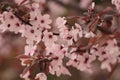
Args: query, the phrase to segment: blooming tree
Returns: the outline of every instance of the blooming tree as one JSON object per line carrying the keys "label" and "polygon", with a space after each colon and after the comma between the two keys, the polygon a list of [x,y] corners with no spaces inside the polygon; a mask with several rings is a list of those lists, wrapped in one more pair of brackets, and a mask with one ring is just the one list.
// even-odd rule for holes
{"label": "blooming tree", "polygon": [[[88,5],[87,15],[81,16],[76,16],[58,17],[55,19],[51,19],[49,14],[44,13],[44,10],[43,5],[47,3],[47,0],[15,0],[13,1],[15,5],[16,6],[13,6],[9,5],[2,10],[1,9],[0,20],[1,24],[0,25],[0,29],[3,33],[7,31],[13,32],[16,34],[21,34],[21,37],[25,37],[26,39],[26,43],[25,50],[24,54],[17,56],[18,60],[19,58],[22,66],[26,66],[23,72],[20,76],[26,80],[32,80],[30,79],[39,80],[47,80],[47,76],[48,74],[57,75],[58,77],[62,74],[71,76],[71,74],[68,69],[67,67],[70,66],[74,67],[79,70],[87,72],[92,73],[92,63],[97,60],[101,62],[101,69],[107,69],[110,73],[112,70],[111,66],[119,63],[120,61],[120,46],[119,42],[120,32],[119,28],[120,26],[115,26],[114,28],[113,21],[114,17],[120,16],[119,11],[120,13],[120,1],[118,0],[112,0],[112,5],[113,3],[116,7],[116,11],[111,15],[107,15],[108,12],[112,11],[110,7],[104,10],[100,11],[97,12],[95,9],[95,5],[94,1],[89,7]],[[71,26],[69,20],[72,20],[70,19],[76,20],[80,19],[83,23],[81,24],[76,22],[72,25]],[[67,4],[70,0],[61,0]],[[93,0],[89,0],[90,3]],[[87,3],[85,2],[82,0],[83,3]],[[32,74],[36,73],[36,75]],[[58,0],[59,3],[60,0]]]}

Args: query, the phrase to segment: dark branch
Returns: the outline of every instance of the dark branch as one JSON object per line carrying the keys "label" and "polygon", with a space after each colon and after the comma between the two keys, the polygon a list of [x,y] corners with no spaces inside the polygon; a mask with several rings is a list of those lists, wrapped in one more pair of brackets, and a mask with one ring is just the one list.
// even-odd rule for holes
{"label": "dark branch", "polygon": [[111,34],[113,33],[109,30],[103,28],[99,26],[96,27],[102,32],[106,34]]}
{"label": "dark branch", "polygon": [[14,14],[23,24],[27,24],[27,25],[31,26],[33,25],[28,22],[30,21],[26,21],[22,19],[19,15],[15,14]]}

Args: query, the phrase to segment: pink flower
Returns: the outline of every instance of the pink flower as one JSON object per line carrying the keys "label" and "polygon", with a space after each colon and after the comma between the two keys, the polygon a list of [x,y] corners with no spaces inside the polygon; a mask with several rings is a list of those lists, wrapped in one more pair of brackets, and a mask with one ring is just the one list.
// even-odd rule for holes
{"label": "pink flower", "polygon": [[46,46],[46,55],[50,55],[50,57],[61,59],[65,58],[64,57],[67,53],[68,48],[62,45],[60,45],[53,43],[54,44],[49,47],[50,46]]}
{"label": "pink flower", "polygon": [[78,32],[79,29],[79,33],[76,34],[79,34],[80,39],[82,36],[83,38],[83,32],[82,28],[79,24],[75,23],[75,26]]}
{"label": "pink flower", "polygon": [[49,24],[53,23],[52,22],[49,18],[51,17],[47,14],[44,15],[39,18],[40,27],[43,29],[51,29],[51,26]]}
{"label": "pink flower", "polygon": [[28,70],[24,75],[22,74],[21,73],[20,77],[25,79],[26,80],[32,80],[29,78],[30,72]]}
{"label": "pink flower", "polygon": [[68,69],[63,66],[62,60],[58,60],[60,59],[52,61],[50,66],[49,67],[49,72],[54,75],[55,75],[55,72],[57,76],[60,76],[62,74],[71,76],[70,71],[69,73]]}
{"label": "pink flower", "polygon": [[83,53],[83,55],[81,55],[78,53],[72,53],[69,57],[70,59],[67,63],[66,65],[75,67],[76,68],[81,71],[91,72],[90,73],[92,72],[91,67],[91,63],[96,60],[96,56],[92,55],[90,55],[87,53]]}
{"label": "pink flower", "polygon": [[11,31],[12,32],[18,33],[22,28],[22,23],[13,13],[9,12],[6,12],[2,13],[2,14],[0,18],[0,20],[2,24],[0,24],[0,30],[1,28],[3,32],[7,30]]}
{"label": "pink flower", "polygon": [[[46,14],[42,16],[38,11],[38,10],[34,12],[31,12],[31,17],[30,21],[31,19],[30,23],[37,29],[43,30],[46,29],[51,29],[50,23],[51,25],[52,22],[49,18],[51,17],[47,14]],[[37,12],[39,13],[36,13]]]}
{"label": "pink flower", "polygon": [[76,68],[77,68],[79,64],[78,57],[77,59],[78,55],[74,53],[72,54],[67,55],[68,59],[69,58],[71,59],[65,64],[68,66],[72,66]]}
{"label": "pink flower", "polygon": [[101,47],[95,46],[92,48],[90,53],[93,55],[97,56],[99,61],[101,61],[102,62],[101,67],[101,69],[107,69],[110,73],[111,69],[111,65],[109,64],[115,64],[117,62],[118,58],[119,54],[120,56],[120,51],[117,45],[117,41],[114,39],[110,40],[109,39],[105,45]]}
{"label": "pink flower", "polygon": [[63,27],[59,29],[60,33],[60,37],[65,41],[66,41],[67,45],[72,45],[73,43],[73,35],[71,31],[71,29],[70,31],[67,27]]}
{"label": "pink flower", "polygon": [[[115,64],[117,62],[117,58],[120,54],[120,51],[117,45],[117,41],[115,39],[111,40],[108,40],[107,44],[109,44],[105,47],[106,57],[102,63],[101,68],[103,69],[107,69],[110,73],[111,69],[111,64]],[[113,47],[114,47],[114,48],[113,49]]]}
{"label": "pink flower", "polygon": [[55,75],[55,72],[57,76],[57,72],[59,74],[60,67],[58,67],[62,65],[62,60],[60,58],[56,57],[56,59],[51,62],[49,68],[49,72],[53,75]]}
{"label": "pink flower", "polygon": [[112,5],[113,3],[116,7],[116,8],[120,14],[120,0],[112,0]]}
{"label": "pink flower", "polygon": [[52,32],[48,32],[46,29],[43,33],[43,39],[42,40],[45,44],[45,45],[50,47],[56,40],[57,42],[57,36],[53,35],[53,33]]}
{"label": "pink flower", "polygon": [[59,29],[60,28],[64,27],[67,21],[66,22],[65,17],[60,18],[62,17],[58,17],[56,20],[56,25]]}
{"label": "pink flower", "polygon": [[41,11],[37,6],[37,8],[33,6],[31,11],[30,12],[30,22],[36,29],[40,27],[39,25],[40,21],[39,23],[39,18],[42,16]]}
{"label": "pink flower", "polygon": [[24,25],[23,28],[23,30],[19,31],[22,33],[22,37],[26,37],[27,38],[26,41],[27,44],[32,45],[33,45],[35,41],[36,43],[36,44],[41,41],[42,32],[40,30],[36,30],[32,25],[32,27],[27,25]]}
{"label": "pink flower", "polygon": [[104,61],[103,63],[102,61],[101,68],[102,69],[107,69],[110,73],[112,69],[111,70],[111,66],[109,62],[108,61]]}
{"label": "pink flower", "polygon": [[60,36],[67,44],[68,45],[72,45],[73,44],[73,40],[76,41],[83,36],[83,31],[80,25],[76,23],[75,22],[75,27],[74,25],[71,29],[66,26],[65,27],[66,20],[63,20],[65,19],[60,17],[56,20],[56,24],[60,32]]}
{"label": "pink flower", "polygon": [[67,69],[63,66],[63,59],[65,55],[66,53],[67,55],[66,51],[67,53],[67,48],[62,45],[59,45],[54,43],[51,47],[48,47],[47,45],[46,50],[46,55],[50,57],[48,58],[50,58],[54,60],[50,62],[49,71],[50,73],[54,75],[55,74],[58,76],[62,75],[60,74],[71,75]]}
{"label": "pink flower", "polygon": [[47,80],[47,77],[45,73],[38,73],[35,78],[35,79],[42,80]]}
{"label": "pink flower", "polygon": [[35,8],[37,7],[32,7],[33,10],[30,12],[30,23],[36,28],[34,29],[38,29],[42,31],[43,30],[47,29],[51,29],[50,23],[51,25],[52,21],[53,20],[51,20],[49,15],[47,14],[42,15],[41,12],[40,8],[39,7]]}
{"label": "pink flower", "polygon": [[35,44],[35,46],[28,44],[30,45],[26,45],[25,48],[25,55],[28,55],[33,56],[37,47]]}

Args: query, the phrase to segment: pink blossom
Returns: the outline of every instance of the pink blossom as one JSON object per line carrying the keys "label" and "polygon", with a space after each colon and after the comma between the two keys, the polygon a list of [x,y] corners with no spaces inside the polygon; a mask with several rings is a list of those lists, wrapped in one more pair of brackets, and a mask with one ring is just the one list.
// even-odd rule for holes
{"label": "pink blossom", "polygon": [[76,68],[78,67],[79,63],[78,58],[77,60],[78,55],[73,53],[74,54],[70,54],[66,56],[71,59],[65,64],[68,66],[72,66]]}
{"label": "pink blossom", "polygon": [[91,63],[96,60],[96,57],[92,55],[90,55],[87,53],[83,53],[83,55],[81,55],[78,53],[72,53],[70,57],[69,55],[70,61],[68,61],[67,65],[70,66],[70,65],[76,68],[81,71],[91,72],[90,73],[92,72],[91,67]]}
{"label": "pink blossom", "polygon": [[80,38],[83,37],[83,32],[82,28],[79,24],[75,23],[75,26],[78,31],[79,29],[79,36]]}
{"label": "pink blossom", "polygon": [[51,26],[48,24],[51,24],[52,21],[49,19],[51,17],[47,14],[44,15],[39,18],[40,24],[40,26],[44,29],[51,29]]}
{"label": "pink blossom", "polygon": [[73,43],[73,35],[71,31],[72,30],[68,30],[70,29],[66,27],[63,27],[59,29],[60,33],[60,37],[65,41],[66,41],[67,45],[72,45]]}
{"label": "pink blossom", "polygon": [[56,20],[56,25],[59,29],[60,28],[64,27],[67,21],[66,22],[65,17],[58,17]]}
{"label": "pink blossom", "polygon": [[50,47],[56,40],[57,42],[57,36],[53,35],[53,33],[52,32],[48,32],[46,29],[43,33],[43,37],[42,41],[45,42],[45,45]]}
{"label": "pink blossom", "polygon": [[50,71],[49,72],[54,75],[55,73],[58,77],[59,76],[62,74],[71,76],[71,75],[67,68],[66,68],[61,64],[63,64],[61,60],[57,59],[59,60],[55,60],[51,62],[51,66],[49,68]]}
{"label": "pink blossom", "polygon": [[50,55],[48,56],[50,57],[54,60],[50,63],[49,69],[49,72],[54,75],[56,74],[58,76],[62,75],[60,74],[71,75],[67,69],[63,66],[63,59],[65,55],[66,53],[67,55],[66,51],[67,53],[67,48],[61,45],[55,44],[54,44],[50,47],[46,46],[48,47],[46,47],[47,53],[46,55]]}
{"label": "pink blossom", "polygon": [[47,77],[45,73],[38,73],[35,78],[35,79],[42,80],[47,80]]}
{"label": "pink blossom", "polygon": [[40,11],[39,8],[33,8],[34,10],[30,12],[30,23],[37,29],[42,30],[47,29],[51,29],[51,26],[50,25],[52,22],[49,15],[47,14],[43,15],[42,16]]}
{"label": "pink blossom", "polygon": [[25,46],[25,55],[28,55],[33,56],[37,47],[35,44],[35,46],[28,44],[30,45]]}
{"label": "pink blossom", "polygon": [[37,30],[33,27],[26,25],[22,28],[24,29],[20,31],[22,34],[22,36],[27,38],[26,41],[27,44],[33,45],[35,40],[37,43],[41,41],[41,38],[42,34],[40,30]]}
{"label": "pink blossom", "polygon": [[105,46],[102,47],[94,46],[92,50],[91,48],[91,53],[96,56],[97,56],[99,61],[102,61],[101,68],[104,69],[108,69],[106,70],[111,71],[111,65],[109,64],[115,64],[116,63],[118,58],[117,57],[119,56],[120,52],[118,46],[116,46],[117,43],[115,39],[111,40],[108,40],[108,41]]}
{"label": "pink blossom", "polygon": [[29,76],[30,74],[30,72],[28,71],[24,74],[25,75],[21,74],[20,77],[25,79],[26,80],[30,80]]}
{"label": "pink blossom", "polygon": [[112,4],[114,4],[115,5],[117,10],[118,10],[119,13],[120,11],[120,1],[118,0],[112,0]]}
{"label": "pink blossom", "polygon": [[47,46],[46,49],[47,50],[46,55],[50,55],[52,57],[56,58],[56,57],[60,59],[63,59],[64,57],[67,53],[68,48],[62,45],[60,45],[53,43],[53,45],[51,47]]}
{"label": "pink blossom", "polygon": [[108,61],[104,61],[103,63],[102,61],[101,68],[102,69],[107,69],[110,73],[112,69],[111,70],[111,66],[109,62]]}
{"label": "pink blossom", "polygon": [[18,33],[22,28],[21,25],[22,27],[22,23],[13,13],[9,12],[6,12],[2,13],[2,14],[0,18],[2,25],[1,23],[0,28],[4,33],[4,31],[8,30],[12,32]]}

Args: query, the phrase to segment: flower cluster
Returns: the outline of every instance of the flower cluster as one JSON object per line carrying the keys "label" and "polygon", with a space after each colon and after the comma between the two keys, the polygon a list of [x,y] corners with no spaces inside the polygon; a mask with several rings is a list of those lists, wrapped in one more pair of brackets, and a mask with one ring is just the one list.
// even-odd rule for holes
{"label": "flower cluster", "polygon": [[[59,17],[54,21],[51,20],[49,14],[42,14],[41,8],[40,7],[40,3],[44,3],[46,1],[44,0],[33,0],[33,1],[29,7],[29,15],[28,22],[25,21],[17,15],[11,11],[4,11],[0,16],[0,22],[1,20],[0,28],[3,32],[8,31],[13,32],[16,34],[20,33],[22,37],[25,37],[26,39],[25,54],[23,55],[18,56],[18,57],[21,61],[22,66],[26,66],[26,68],[20,76],[26,80],[30,80],[31,78],[37,80],[47,80],[47,76],[50,72],[50,74],[59,76],[62,74],[71,76],[71,74],[67,68],[68,66],[72,66],[81,71],[86,71],[92,73],[92,69],[91,67],[93,62],[97,60],[101,62],[101,69],[108,69],[108,71],[111,71],[111,65],[120,62],[120,52],[118,44],[117,46],[116,33],[111,32],[108,30],[109,31],[104,30],[108,27],[111,20],[104,20],[103,24],[103,19],[99,13],[94,15],[93,16],[91,12],[88,16],[83,18],[84,22],[86,18],[91,22],[88,24],[83,25],[88,27],[84,27],[77,23],[71,26],[68,21],[66,17]],[[35,75],[37,76],[29,77],[36,71],[30,68],[34,68],[34,65],[38,65],[38,70],[39,72]],[[25,4],[29,2],[29,0],[24,0],[20,1],[16,0],[17,5]],[[120,8],[119,4],[115,2],[115,0],[113,2],[117,7],[118,10]],[[56,28],[58,32],[57,33],[53,31],[54,29],[55,28]],[[53,26],[52,22],[55,22],[54,27]],[[66,59],[66,62],[63,61]]]}

